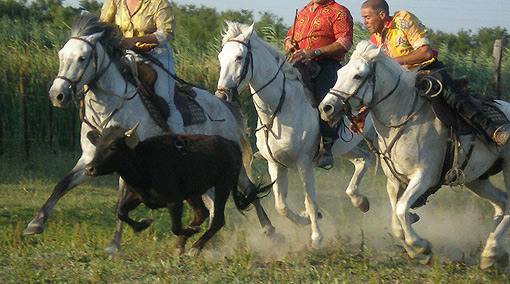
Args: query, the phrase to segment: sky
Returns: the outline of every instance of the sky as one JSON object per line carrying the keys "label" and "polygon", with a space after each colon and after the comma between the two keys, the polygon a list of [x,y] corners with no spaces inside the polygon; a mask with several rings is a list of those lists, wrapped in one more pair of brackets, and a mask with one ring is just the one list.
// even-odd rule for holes
{"label": "sky", "polygon": [[[495,27],[499,26],[510,31],[510,0],[398,0],[387,0],[390,7],[390,15],[399,10],[407,10],[414,14],[429,28],[436,31],[441,31],[449,33],[456,33],[462,29],[466,31],[471,30],[474,34],[482,27]],[[288,26],[292,25],[296,9],[301,8],[309,2],[309,0],[173,0],[176,4],[187,5],[204,6],[214,8],[219,11],[247,9],[253,11],[256,19],[259,13],[265,11],[270,12],[279,17],[283,18],[283,23]],[[348,8],[356,22],[362,22],[360,14],[360,8],[364,0],[335,0],[340,4]],[[67,5],[77,6],[78,0],[64,0]]]}

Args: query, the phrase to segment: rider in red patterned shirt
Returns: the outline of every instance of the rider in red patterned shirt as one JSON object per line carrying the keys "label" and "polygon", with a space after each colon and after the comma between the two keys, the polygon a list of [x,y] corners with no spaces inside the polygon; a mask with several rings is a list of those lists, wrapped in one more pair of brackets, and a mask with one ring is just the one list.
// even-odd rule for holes
{"label": "rider in red patterned shirt", "polygon": [[[297,62],[304,62],[312,60],[316,61],[320,67],[320,71],[314,79],[315,87],[314,93],[316,101],[320,102],[337,80],[336,71],[342,67],[340,63],[352,45],[353,35],[353,21],[350,13],[348,9],[332,0],[313,0],[298,12],[295,23],[289,30],[283,44],[284,49],[292,53],[292,61]],[[319,121],[320,130],[323,142],[323,151],[317,161],[318,166],[328,169],[333,166],[333,158],[331,151],[333,144],[338,137],[338,126],[333,128],[328,125],[324,120]]]}

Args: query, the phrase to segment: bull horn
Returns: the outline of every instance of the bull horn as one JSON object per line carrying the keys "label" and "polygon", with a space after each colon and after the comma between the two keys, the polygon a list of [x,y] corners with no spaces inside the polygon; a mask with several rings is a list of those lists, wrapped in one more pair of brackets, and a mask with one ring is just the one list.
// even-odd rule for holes
{"label": "bull horn", "polygon": [[140,123],[140,122],[141,121],[137,122],[135,126],[129,130],[125,132],[125,136],[130,137],[134,134],[136,130]]}

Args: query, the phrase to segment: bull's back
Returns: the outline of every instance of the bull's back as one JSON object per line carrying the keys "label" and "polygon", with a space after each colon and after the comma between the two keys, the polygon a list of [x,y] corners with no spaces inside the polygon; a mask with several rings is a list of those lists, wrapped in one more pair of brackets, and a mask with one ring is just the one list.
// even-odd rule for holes
{"label": "bull's back", "polygon": [[172,199],[184,200],[194,195],[205,193],[209,188],[219,185],[236,185],[242,164],[241,152],[236,143],[218,136],[198,135],[194,134],[180,135],[169,134],[151,138],[141,143],[136,149],[138,156],[142,158],[144,162],[143,170],[150,176],[150,186],[154,195],[165,196]]}

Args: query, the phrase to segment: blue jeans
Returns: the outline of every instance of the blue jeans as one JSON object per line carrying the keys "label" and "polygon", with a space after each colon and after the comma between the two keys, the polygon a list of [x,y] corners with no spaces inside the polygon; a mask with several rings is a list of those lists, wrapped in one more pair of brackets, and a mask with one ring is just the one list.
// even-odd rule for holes
{"label": "blue jeans", "polygon": [[[182,116],[175,106],[174,99],[174,93],[175,81],[171,76],[158,66],[135,53],[136,60],[143,61],[148,64],[157,72],[157,79],[154,86],[156,94],[164,98],[168,104],[170,112],[169,123],[170,128],[173,133],[185,133]],[[149,52],[149,55],[159,60],[167,70],[174,74],[175,74],[175,63],[172,51],[169,44],[165,43],[164,45],[155,48]]]}
{"label": "blue jeans", "polygon": [[[337,80],[337,72],[342,66],[338,60],[331,59],[322,59],[317,62],[321,69],[319,73],[315,79],[315,90],[314,94],[316,101],[320,103],[332,87],[333,87]],[[341,124],[338,124],[334,127],[330,127],[327,122],[326,122],[320,118],[319,121],[319,126],[320,132],[322,137],[328,138],[335,140],[339,138],[338,131]]]}

